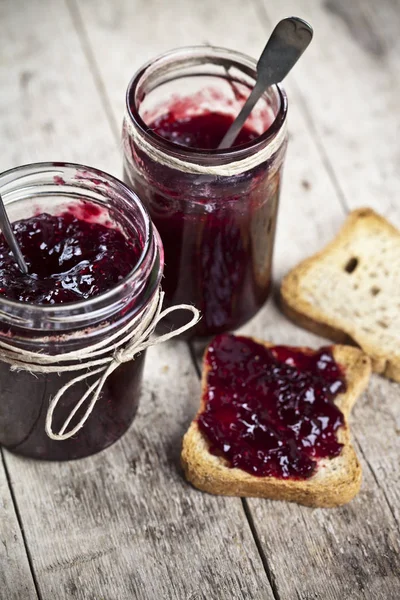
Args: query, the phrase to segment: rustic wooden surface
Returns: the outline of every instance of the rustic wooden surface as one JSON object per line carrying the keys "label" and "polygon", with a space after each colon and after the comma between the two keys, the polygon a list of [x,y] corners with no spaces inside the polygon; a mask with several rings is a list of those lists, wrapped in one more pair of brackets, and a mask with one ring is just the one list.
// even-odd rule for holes
{"label": "rustic wooden surface", "polygon": [[[187,346],[181,343],[149,350],[139,415],[125,437],[105,452],[85,460],[63,464],[28,461],[3,451],[4,464],[0,462],[0,599],[82,600],[181,599],[242,599],[309,600],[396,599],[400,597],[399,529],[400,525],[400,387],[376,376],[354,410],[352,424],[356,447],[363,462],[364,478],[361,494],[347,506],[334,510],[314,510],[278,502],[213,497],[197,492],[184,482],[179,466],[180,440],[196,408],[199,383]],[[211,42],[258,55],[274,22],[285,15],[299,14],[315,25],[315,40],[286,85],[290,100],[290,141],[279,221],[275,266],[276,281],[299,260],[318,249],[337,231],[348,209],[369,204],[400,225],[400,180],[396,172],[399,160],[399,53],[400,3],[396,0],[282,0],[278,2],[251,0],[165,2],[161,0],[3,0],[0,4],[1,39],[0,44],[0,170],[35,160],[69,160],[90,164],[120,176],[119,132],[126,85],[135,69],[152,56],[177,45]],[[324,341],[286,322],[272,301],[242,332],[281,342],[317,345]]]}
{"label": "rustic wooden surface", "polygon": [[25,546],[22,533],[16,512],[12,492],[10,488],[10,483],[7,479],[7,473],[2,462],[0,464],[0,566],[0,596],[12,600],[23,600],[32,598],[36,598],[35,583],[31,572],[27,555],[27,547]]}

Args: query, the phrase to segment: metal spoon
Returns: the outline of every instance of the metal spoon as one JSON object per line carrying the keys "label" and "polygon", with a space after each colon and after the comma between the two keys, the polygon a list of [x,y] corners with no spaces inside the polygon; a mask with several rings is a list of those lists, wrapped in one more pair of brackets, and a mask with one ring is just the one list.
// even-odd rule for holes
{"label": "metal spoon", "polygon": [[0,228],[5,238],[20,269],[23,274],[28,274],[28,268],[17,241],[12,229],[1,195],[0,196]]}
{"label": "metal spoon", "polygon": [[301,56],[311,41],[313,34],[313,29],[307,22],[297,17],[290,17],[282,20],[277,24],[268,41],[257,63],[257,79],[254,87],[243,107],[223,138],[217,149],[229,148],[233,143],[258,100],[268,87],[283,80]]}

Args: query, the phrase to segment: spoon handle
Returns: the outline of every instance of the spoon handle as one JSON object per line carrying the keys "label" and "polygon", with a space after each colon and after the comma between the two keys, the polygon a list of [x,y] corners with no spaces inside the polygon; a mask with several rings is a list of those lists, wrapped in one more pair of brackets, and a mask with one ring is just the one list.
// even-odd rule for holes
{"label": "spoon handle", "polygon": [[240,132],[245,122],[265,89],[264,86],[259,84],[258,79],[246,101],[242,108],[220,143],[217,149],[229,148],[233,143]]}
{"label": "spoon handle", "polygon": [[1,195],[0,196],[0,228],[2,231],[7,243],[8,244],[19,267],[23,274],[28,274],[28,268],[24,258],[19,247],[18,243],[12,230],[11,224],[8,217]]}
{"label": "spoon handle", "polygon": [[281,82],[296,63],[311,41],[313,34],[311,26],[303,20],[297,17],[290,17],[282,20],[275,27],[257,63],[257,78],[256,83],[241,111],[226,133],[218,147],[220,149],[230,147],[233,143],[255,105],[266,89],[272,85]]}

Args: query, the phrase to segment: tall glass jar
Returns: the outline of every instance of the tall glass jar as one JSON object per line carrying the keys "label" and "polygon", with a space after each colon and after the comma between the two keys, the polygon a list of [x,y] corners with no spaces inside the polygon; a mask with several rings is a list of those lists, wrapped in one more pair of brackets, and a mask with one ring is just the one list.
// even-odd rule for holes
{"label": "tall glass jar", "polygon": [[[43,213],[58,215],[68,211],[82,219],[108,224],[119,228],[125,236],[141,240],[141,254],[137,263],[125,279],[105,292],[86,300],[67,304],[49,305],[37,305],[9,300],[0,295],[0,340],[22,350],[53,355],[77,351],[117,333],[133,317],[142,315],[153,299],[161,280],[163,261],[163,250],[159,236],[137,195],[115,178],[95,169],[67,163],[43,163],[19,167],[0,175],[0,191],[12,222]],[[143,352],[132,361],[120,365],[107,380],[98,401],[84,426],[72,438],[60,441],[52,439],[45,433],[45,421],[50,399],[77,373],[50,373],[34,374],[24,371],[11,372],[9,364],[0,361],[0,444],[12,451],[26,456],[43,459],[62,460],[83,457],[99,451],[116,441],[128,428],[134,417],[138,403],[145,353]],[[58,431],[91,382],[90,378],[71,387],[61,398],[53,416],[53,430]],[[71,427],[81,418],[86,406],[82,405],[71,422]]]}
{"label": "tall glass jar", "polygon": [[[179,145],[156,134],[151,127],[161,115],[179,113],[182,118],[214,112],[235,117],[255,84],[256,62],[243,54],[219,48],[203,46],[177,49],[153,60],[140,69],[130,82],[126,97],[126,113],[123,125],[124,181],[140,195],[161,235],[165,253],[164,288],[167,304],[192,303],[202,312],[202,319],[190,333],[197,337],[205,337],[237,328],[249,320],[263,305],[269,294],[271,282],[271,270],[281,177],[286,145],[287,98],[281,87],[273,86],[264,93],[248,121],[257,137],[248,143],[227,149],[202,150]],[[179,325],[179,314],[171,315],[171,324]]]}

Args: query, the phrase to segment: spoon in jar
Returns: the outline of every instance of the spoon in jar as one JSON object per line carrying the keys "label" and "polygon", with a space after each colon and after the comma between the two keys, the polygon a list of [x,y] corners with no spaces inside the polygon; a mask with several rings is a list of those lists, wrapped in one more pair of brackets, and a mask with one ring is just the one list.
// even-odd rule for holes
{"label": "spoon in jar", "polygon": [[257,63],[257,77],[255,85],[240,112],[219,144],[218,149],[229,148],[235,140],[255,105],[267,88],[282,81],[293,67],[310,43],[313,36],[313,29],[307,22],[297,17],[290,17],[282,20],[275,27]]}
{"label": "spoon in jar", "polygon": [[28,274],[28,268],[11,226],[5,207],[5,206],[2,198],[0,194],[0,228],[13,255],[19,268],[24,275]]}

